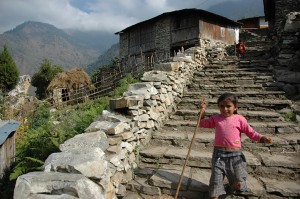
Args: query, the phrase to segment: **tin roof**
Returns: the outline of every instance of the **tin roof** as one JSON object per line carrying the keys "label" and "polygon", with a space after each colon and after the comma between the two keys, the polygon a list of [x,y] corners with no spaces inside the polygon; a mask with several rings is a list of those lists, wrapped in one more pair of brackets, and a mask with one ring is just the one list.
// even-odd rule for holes
{"label": "tin roof", "polygon": [[0,120],[0,147],[12,133],[14,133],[19,126],[20,124],[20,122],[13,120]]}
{"label": "tin roof", "polygon": [[191,13],[196,15],[200,15],[203,17],[213,19],[219,21],[220,21],[224,24],[225,24],[231,25],[237,27],[241,27],[241,24],[237,22],[231,20],[223,16],[212,13],[205,10],[204,10],[192,8],[188,9],[176,10],[171,12],[167,12],[152,18],[138,23],[128,27],[120,31],[115,33],[116,34],[120,34],[129,30],[139,25],[151,22],[153,22],[164,17],[178,14],[187,13]]}

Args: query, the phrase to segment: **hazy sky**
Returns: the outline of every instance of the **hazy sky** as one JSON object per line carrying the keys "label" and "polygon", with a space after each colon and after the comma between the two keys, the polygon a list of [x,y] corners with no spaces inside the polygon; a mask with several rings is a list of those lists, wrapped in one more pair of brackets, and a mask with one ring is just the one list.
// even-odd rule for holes
{"label": "hazy sky", "polygon": [[[224,2],[226,0],[0,0],[0,33],[9,30],[26,21],[37,21],[52,24],[58,28],[65,29],[96,30],[100,30],[108,32],[116,32],[134,24],[166,12],[187,8],[207,9],[211,6],[218,3]],[[229,0],[232,1],[252,1],[250,0]]]}

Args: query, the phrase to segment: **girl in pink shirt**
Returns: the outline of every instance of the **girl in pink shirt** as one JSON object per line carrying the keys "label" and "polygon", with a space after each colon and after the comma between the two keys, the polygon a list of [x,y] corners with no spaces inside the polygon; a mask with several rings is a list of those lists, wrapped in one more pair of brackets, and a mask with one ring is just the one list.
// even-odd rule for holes
{"label": "girl in pink shirt", "polygon": [[212,158],[212,172],[209,187],[209,194],[212,199],[217,199],[221,195],[226,194],[223,182],[225,175],[229,182],[229,192],[246,194],[248,191],[246,184],[247,173],[245,157],[241,151],[241,133],[245,133],[252,140],[263,143],[270,143],[270,139],[267,138],[254,130],[243,116],[237,114],[237,103],[238,105],[237,97],[231,93],[223,93],[217,101],[220,112],[221,113],[204,119],[205,109],[207,105],[206,101],[204,100],[200,103],[200,107],[204,113],[200,122],[200,127],[207,128],[215,128],[214,150]]}

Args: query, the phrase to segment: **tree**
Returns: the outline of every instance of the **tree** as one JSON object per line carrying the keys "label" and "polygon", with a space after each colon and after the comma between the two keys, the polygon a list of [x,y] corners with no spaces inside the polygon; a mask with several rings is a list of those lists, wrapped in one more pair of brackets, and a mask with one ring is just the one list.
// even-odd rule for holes
{"label": "tree", "polygon": [[4,45],[3,50],[0,55],[0,89],[2,92],[3,93],[7,93],[13,89],[14,89],[17,84],[19,80],[19,71],[13,59],[8,50],[6,45]]}
{"label": "tree", "polygon": [[57,74],[61,72],[63,72],[63,70],[61,66],[52,64],[49,59],[44,59],[38,72],[33,75],[31,84],[38,89],[35,92],[37,96],[39,99],[43,99],[46,98],[46,90],[48,86],[52,80],[55,76]]}

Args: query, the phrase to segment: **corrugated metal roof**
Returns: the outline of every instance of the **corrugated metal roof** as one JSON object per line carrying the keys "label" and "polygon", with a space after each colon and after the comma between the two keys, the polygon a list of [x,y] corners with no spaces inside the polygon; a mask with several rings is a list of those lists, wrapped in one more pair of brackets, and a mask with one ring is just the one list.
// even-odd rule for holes
{"label": "corrugated metal roof", "polygon": [[0,120],[0,147],[12,133],[14,133],[19,126],[20,124],[20,122],[13,120]]}

